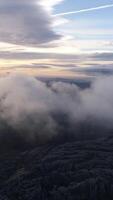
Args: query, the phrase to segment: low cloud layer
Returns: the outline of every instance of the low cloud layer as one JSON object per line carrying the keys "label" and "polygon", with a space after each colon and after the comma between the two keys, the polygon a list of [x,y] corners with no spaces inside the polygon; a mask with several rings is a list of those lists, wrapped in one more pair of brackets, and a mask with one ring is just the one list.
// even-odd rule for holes
{"label": "low cloud layer", "polygon": [[14,44],[34,46],[44,45],[45,44],[58,39],[60,38],[60,35],[59,35],[53,31],[52,24],[52,20],[50,15],[48,11],[41,5],[41,1],[39,0],[31,0],[33,1],[21,0],[1,0],[0,3],[0,41],[2,42],[6,42]]}
{"label": "low cloud layer", "polygon": [[[44,142],[50,140],[55,137],[67,134],[69,139],[73,135],[78,139],[83,130],[83,134],[88,134],[92,137],[90,134],[104,135],[104,130],[113,130],[112,120],[113,122],[113,94],[112,89],[113,81],[113,77],[104,78],[100,78],[95,81],[90,88],[83,90],[78,87],[74,84],[59,82],[53,82],[47,86],[47,83],[42,82],[32,77],[22,75],[12,74],[14,75],[9,75],[0,79],[0,134],[1,142],[3,138],[15,142],[9,137],[16,137],[28,142],[35,141],[39,142]],[[99,127],[97,132],[95,132],[95,128]]]}
{"label": "low cloud layer", "polygon": [[[13,60],[13,59],[20,60],[29,60],[33,59],[31,60],[38,59],[55,59],[61,61],[67,62],[68,61],[69,63],[73,62],[73,60],[77,62],[83,62],[83,61],[92,63],[92,61],[98,61],[96,62],[100,61],[102,62],[103,61],[111,61],[112,63],[113,59],[113,53],[97,53],[87,54],[89,53],[85,54],[68,54],[68,56],[64,53],[65,54],[51,53],[53,52],[49,53],[43,53],[37,52],[39,53],[33,52],[19,52],[3,51],[1,49],[0,54],[0,58],[4,59]],[[93,62],[92,66],[94,64]]]}

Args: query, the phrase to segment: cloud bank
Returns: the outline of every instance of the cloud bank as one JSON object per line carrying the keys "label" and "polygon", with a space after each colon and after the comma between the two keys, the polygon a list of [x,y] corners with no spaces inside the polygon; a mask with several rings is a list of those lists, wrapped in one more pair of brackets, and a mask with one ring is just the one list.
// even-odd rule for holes
{"label": "cloud bank", "polygon": [[55,33],[52,27],[52,19],[50,13],[45,9],[46,5],[45,3],[45,7],[43,6],[42,5],[40,0],[31,0],[33,1],[21,0],[1,0],[0,3],[0,41],[2,42],[6,42],[14,44],[24,45],[31,46],[38,46],[43,45],[52,41],[56,40],[60,38],[59,34]]}
{"label": "cloud bank", "polygon": [[29,143],[33,142],[36,143],[44,143],[51,140],[52,138],[65,136],[69,138],[73,136],[77,139],[81,137],[97,137],[104,135],[104,133],[113,130],[112,120],[113,122],[113,92],[112,88],[113,82],[113,77],[104,78],[100,78],[95,81],[90,88],[83,90],[78,87],[74,84],[59,82],[53,82],[49,85],[36,79],[32,77],[21,75],[16,74],[12,74],[2,78],[0,78],[0,144],[7,139],[9,145],[9,141],[14,144],[15,139],[13,138],[18,138],[17,143],[20,139]]}

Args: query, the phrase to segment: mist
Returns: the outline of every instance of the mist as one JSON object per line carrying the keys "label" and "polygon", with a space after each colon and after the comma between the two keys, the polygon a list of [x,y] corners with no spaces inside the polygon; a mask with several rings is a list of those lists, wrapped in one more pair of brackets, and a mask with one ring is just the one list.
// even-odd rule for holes
{"label": "mist", "polygon": [[82,138],[90,139],[104,136],[104,134],[111,134],[113,129],[113,91],[112,87],[113,83],[113,76],[105,77],[101,77],[94,80],[89,88],[83,90],[74,84],[61,82],[52,82],[49,86],[44,82],[40,81],[33,77],[20,74],[10,74],[0,78],[0,144],[4,145],[4,144],[15,147],[16,146],[28,144],[42,144],[57,138],[57,140],[63,138],[70,140],[74,138],[77,140]]}

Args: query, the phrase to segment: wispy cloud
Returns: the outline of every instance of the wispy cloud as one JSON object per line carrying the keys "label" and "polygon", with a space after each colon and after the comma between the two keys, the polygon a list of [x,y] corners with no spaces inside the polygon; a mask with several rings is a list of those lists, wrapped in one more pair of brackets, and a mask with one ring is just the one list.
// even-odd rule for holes
{"label": "wispy cloud", "polygon": [[93,11],[96,10],[105,9],[113,7],[113,4],[109,4],[107,5],[99,6],[91,8],[89,8],[78,10],[66,12],[56,14],[53,16],[63,16],[67,15],[76,14],[80,13]]}

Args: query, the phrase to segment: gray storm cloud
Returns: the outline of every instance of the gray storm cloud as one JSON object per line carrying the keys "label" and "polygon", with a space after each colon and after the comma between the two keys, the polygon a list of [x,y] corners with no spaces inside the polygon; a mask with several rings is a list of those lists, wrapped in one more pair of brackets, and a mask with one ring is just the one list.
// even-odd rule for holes
{"label": "gray storm cloud", "polygon": [[60,35],[59,35],[53,31],[52,24],[52,20],[50,15],[48,11],[41,5],[40,0],[35,0],[29,1],[23,0],[1,0],[0,3],[0,41],[2,42],[6,42],[14,44],[34,46],[44,45],[46,43],[56,40],[60,38]]}
{"label": "gray storm cloud", "polygon": [[[21,75],[16,74],[12,74],[2,78],[0,78],[0,127],[3,122],[17,131],[20,136],[29,140],[36,140],[46,141],[50,139],[58,134],[62,134],[61,130],[66,129],[64,122],[66,116],[66,126],[69,125],[70,133],[72,129],[76,135],[76,125],[79,123],[94,120],[95,123],[99,123],[103,126],[113,127],[112,123],[113,119],[113,91],[112,87],[113,83],[113,77],[99,78],[94,82],[90,88],[82,90],[75,85],[66,83],[57,82],[53,82],[50,86],[32,77]],[[62,129],[62,125],[64,128]]]}

